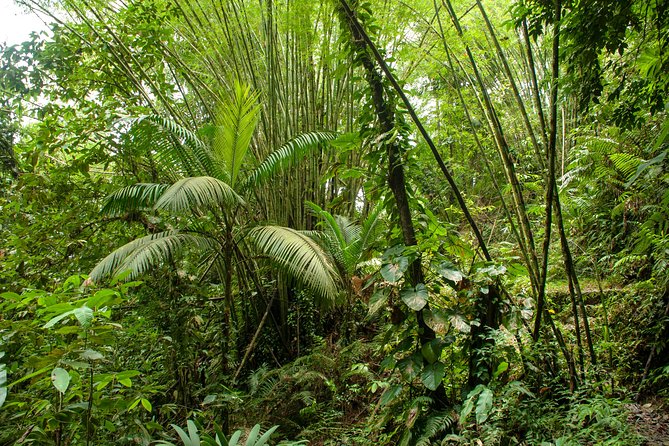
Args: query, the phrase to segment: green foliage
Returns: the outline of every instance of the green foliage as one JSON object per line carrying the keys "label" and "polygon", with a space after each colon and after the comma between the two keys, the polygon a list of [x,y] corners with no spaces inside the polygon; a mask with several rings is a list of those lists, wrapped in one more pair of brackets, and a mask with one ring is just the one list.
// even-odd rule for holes
{"label": "green foliage", "polygon": [[266,254],[275,262],[323,298],[323,304],[331,306],[335,301],[339,285],[335,278],[336,270],[330,259],[315,241],[295,230],[289,228],[274,226],[261,226],[252,229],[249,234],[260,251]]}
{"label": "green foliage", "polygon": [[[128,293],[139,283],[129,283],[106,289],[90,289],[80,276],[71,276],[53,291],[27,290],[20,295],[9,292],[3,293],[0,307],[4,317],[0,324],[0,332],[3,336],[5,352],[11,362],[3,367],[3,388],[6,397],[5,406],[0,422],[7,427],[8,416],[14,421],[15,428],[3,430],[3,442],[24,436],[31,441],[44,442],[56,441],[62,434],[82,442],[97,438],[101,441],[120,429],[132,432],[131,425],[116,426],[116,422],[134,417],[133,410],[140,402],[146,412],[153,411],[149,400],[156,391],[149,386],[134,388],[133,383],[142,382],[139,371],[123,369],[111,359],[119,352],[118,342],[122,334],[122,326],[112,320],[112,310],[128,302]],[[7,374],[14,377],[10,383],[6,384]]]}
{"label": "green foliage", "polygon": [[[183,446],[241,446],[242,442],[241,437],[244,431],[240,430],[235,431],[228,439],[217,429],[214,438],[207,434],[202,434],[198,432],[198,426],[191,420],[187,420],[187,432],[178,426],[172,424],[172,426],[179,436],[182,442]],[[278,426],[275,426],[269,429],[260,436],[260,425],[256,424],[251,430],[246,437],[245,446],[263,446],[267,444],[270,438]],[[164,445],[170,445],[174,446],[174,443],[164,441],[160,441],[155,444]],[[282,442],[281,445],[292,444],[302,444],[300,443],[286,443]]]}

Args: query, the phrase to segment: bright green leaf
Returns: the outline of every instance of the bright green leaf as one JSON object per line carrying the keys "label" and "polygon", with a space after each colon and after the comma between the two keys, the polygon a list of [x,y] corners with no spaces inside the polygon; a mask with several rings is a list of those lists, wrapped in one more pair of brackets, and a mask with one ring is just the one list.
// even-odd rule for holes
{"label": "bright green leaf", "polygon": [[54,317],[47,322],[44,326],[43,328],[50,328],[56,325],[57,323],[73,314],[74,314],[74,310],[71,310]]}
{"label": "bright green leaf", "polygon": [[144,408],[146,411],[151,412],[152,410],[152,406],[149,400],[142,398],[141,400],[141,404]]}
{"label": "bright green leaf", "polygon": [[88,307],[84,305],[84,306],[74,309],[73,313],[83,328],[88,328],[92,321],[94,316],[93,314],[93,310]]}
{"label": "bright green leaf", "polygon": [[423,309],[428,302],[428,298],[429,296],[426,288],[424,284],[419,284],[414,288],[410,288],[402,290],[400,294],[401,297],[408,307],[415,311],[419,311]]}
{"label": "bright green leaf", "polygon": [[51,376],[51,380],[54,386],[60,393],[64,394],[68,388],[71,378],[68,372],[64,368],[56,367],[52,372]]}
{"label": "bright green leaf", "polygon": [[486,388],[480,393],[476,406],[476,421],[479,425],[485,422],[489,416],[492,408],[493,393],[490,389]]}
{"label": "bright green leaf", "polygon": [[409,265],[407,257],[399,257],[392,260],[393,261],[382,266],[381,271],[382,276],[387,282],[394,283],[398,282],[403,276]]}
{"label": "bright green leaf", "polygon": [[440,362],[435,362],[435,363],[427,365],[423,370],[421,374],[421,380],[425,386],[429,389],[434,391],[438,388],[442,381],[444,377],[445,373],[445,365]]}

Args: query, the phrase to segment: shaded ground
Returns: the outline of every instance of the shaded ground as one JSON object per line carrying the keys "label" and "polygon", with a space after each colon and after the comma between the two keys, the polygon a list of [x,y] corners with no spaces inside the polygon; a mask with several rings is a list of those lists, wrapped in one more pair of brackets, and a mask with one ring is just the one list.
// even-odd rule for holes
{"label": "shaded ground", "polygon": [[628,422],[635,429],[637,433],[644,437],[646,440],[644,444],[648,446],[669,446],[669,412],[666,406],[664,406],[658,401],[652,401],[647,403],[637,404],[638,403],[627,404],[625,408],[629,411]]}

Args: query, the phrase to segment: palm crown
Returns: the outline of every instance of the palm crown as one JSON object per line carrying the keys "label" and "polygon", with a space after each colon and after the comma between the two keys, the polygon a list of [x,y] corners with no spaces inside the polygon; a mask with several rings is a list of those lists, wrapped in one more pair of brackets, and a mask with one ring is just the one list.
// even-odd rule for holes
{"label": "palm crown", "polygon": [[320,244],[304,233],[285,227],[241,224],[238,214],[248,207],[244,197],[268,180],[276,171],[297,161],[324,142],[334,138],[333,133],[317,132],[301,134],[273,152],[253,169],[243,170],[259,116],[258,95],[249,88],[237,83],[232,97],[220,107],[207,142],[195,133],[166,118],[151,115],[138,120],[131,130],[133,139],[150,147],[156,163],[166,171],[172,182],[167,184],[139,183],[121,189],[108,196],[102,211],[111,215],[147,211],[165,211],[179,217],[178,228],[155,233],[134,240],[112,252],[93,269],[90,277],[95,280],[127,271],[130,279],[183,253],[186,249],[195,250],[202,255],[208,271],[218,271],[226,281],[226,294],[230,297],[232,259],[248,250],[238,248],[248,237],[265,256],[312,290],[326,302],[333,302],[341,286],[336,265]]}

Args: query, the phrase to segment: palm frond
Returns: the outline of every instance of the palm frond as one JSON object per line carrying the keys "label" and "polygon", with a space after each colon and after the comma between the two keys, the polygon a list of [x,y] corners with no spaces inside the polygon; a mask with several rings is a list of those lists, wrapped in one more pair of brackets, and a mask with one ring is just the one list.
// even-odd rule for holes
{"label": "palm frond", "polygon": [[202,251],[209,251],[219,249],[218,244],[211,238],[175,231],[165,231],[136,239],[117,249],[102,260],[90,273],[91,280],[98,281],[108,276],[113,276],[126,271],[130,272],[128,279],[135,278],[159,264],[170,260],[181,254],[186,248],[196,248]]}
{"label": "palm frond", "polygon": [[235,93],[232,99],[223,104],[217,115],[213,141],[213,150],[215,157],[223,162],[231,185],[235,185],[239,171],[248,149],[259,118],[260,108],[258,104],[258,94],[252,91],[249,86],[245,86],[235,81]]}
{"label": "palm frond", "polygon": [[172,173],[172,176],[194,176],[209,175],[225,180],[225,174],[214,161],[209,147],[197,134],[168,118],[157,115],[148,115],[137,120],[137,124],[133,128],[133,141],[147,148],[145,150],[155,154],[155,159],[162,168]]}
{"label": "palm frond", "polygon": [[358,237],[348,244],[343,254],[346,262],[349,273],[352,274],[354,270],[363,259],[365,252],[376,238],[377,234],[378,225],[381,220],[381,215],[384,209],[382,204],[377,204],[371,211],[363,223],[359,233]]}
{"label": "palm frond", "polygon": [[104,214],[114,216],[121,215],[130,212],[144,211],[151,209],[160,197],[169,186],[165,184],[140,183],[123,188],[111,194],[106,198],[101,211]]}
{"label": "palm frond", "polygon": [[345,242],[347,245],[353,242],[359,238],[362,230],[361,226],[354,222],[353,222],[347,217],[340,215],[334,215],[335,220],[340,229]]}
{"label": "palm frond", "polygon": [[301,134],[283,145],[278,149],[269,154],[267,158],[252,172],[245,182],[243,187],[246,188],[259,185],[266,181],[276,174],[279,170],[290,167],[305,156],[318,148],[320,144],[336,139],[336,134],[329,132],[309,132]]}
{"label": "palm frond", "polygon": [[346,240],[339,225],[333,215],[326,211],[316,204],[309,201],[305,201],[305,205],[310,209],[312,213],[322,220],[318,223],[325,227],[325,232],[337,241],[340,250],[346,246]]}
{"label": "palm frond", "polygon": [[295,230],[289,228],[276,226],[261,226],[251,230],[250,235],[258,249],[283,268],[296,279],[312,290],[323,299],[322,304],[329,307],[335,302],[338,286],[335,267],[326,253],[315,241]]}
{"label": "palm frond", "polygon": [[163,193],[155,204],[155,209],[165,209],[174,212],[181,212],[189,210],[217,206],[223,206],[227,207],[244,203],[243,199],[226,183],[213,177],[206,176],[183,178],[172,185]]}

